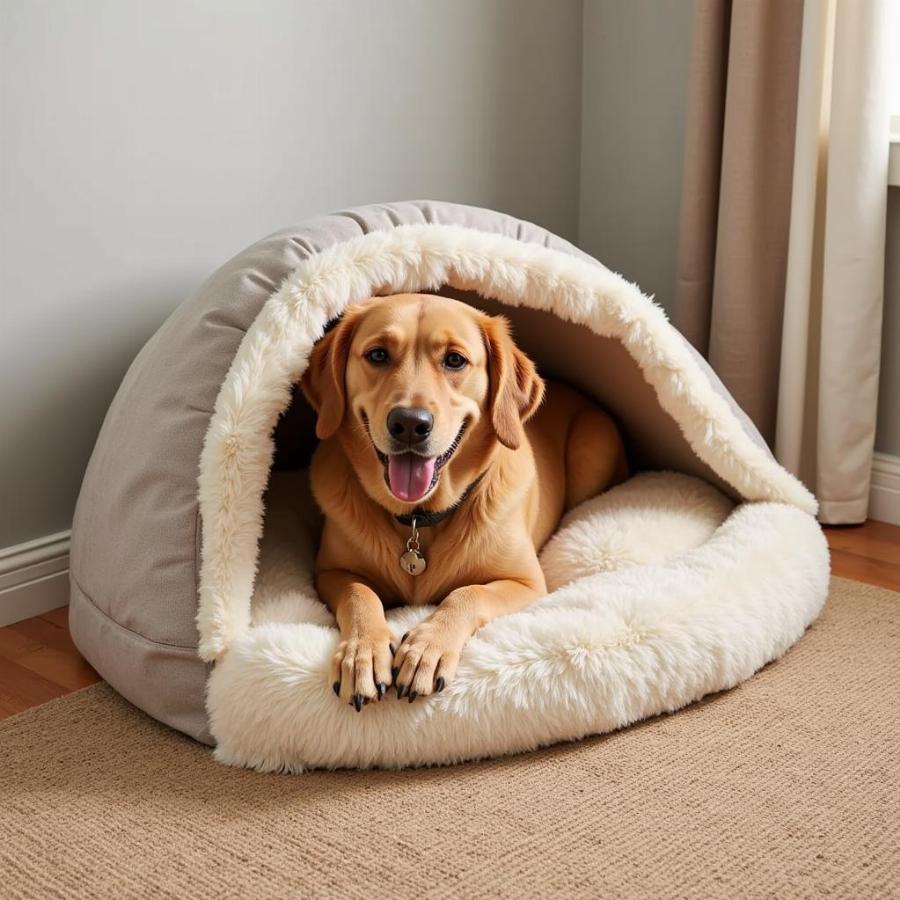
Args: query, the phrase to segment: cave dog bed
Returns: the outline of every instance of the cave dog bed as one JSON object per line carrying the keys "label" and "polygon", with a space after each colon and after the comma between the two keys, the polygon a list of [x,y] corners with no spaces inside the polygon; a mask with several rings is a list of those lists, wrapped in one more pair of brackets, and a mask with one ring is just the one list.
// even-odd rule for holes
{"label": "cave dog bed", "polygon": [[[221,762],[272,771],[448,763],[514,752],[616,729],[734,686],[786,651],[818,614],[827,592],[829,561],[812,494],[780,465],[708,366],[639,289],[563,240],[534,225],[496,212],[446,203],[406,202],[359,208],[314,220],[264,239],[229,261],[175,311],[138,355],[111,405],[88,468],[76,511],[72,543],[70,625],[78,649],[114,688],[153,717],[208,744]],[[524,611],[498,618],[475,634],[463,652],[457,676],[444,692],[412,705],[387,698],[359,713],[333,695],[327,674],[338,639],[333,617],[315,595],[311,573],[320,522],[304,474],[314,442],[314,417],[296,387],[315,343],[349,303],[403,291],[447,294],[510,319],[517,342],[546,375],[569,383],[597,399],[620,422],[636,474],[625,483],[571,511],[541,553],[550,593]],[[398,636],[429,610],[392,610],[388,621]]]}

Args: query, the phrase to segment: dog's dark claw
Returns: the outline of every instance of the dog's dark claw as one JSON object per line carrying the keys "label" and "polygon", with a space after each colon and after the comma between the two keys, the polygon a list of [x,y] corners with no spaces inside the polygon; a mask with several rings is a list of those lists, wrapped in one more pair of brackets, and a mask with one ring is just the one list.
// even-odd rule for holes
{"label": "dog's dark claw", "polygon": [[408,696],[408,702],[411,703],[415,700],[418,695],[416,691],[411,691]]}
{"label": "dog's dark claw", "polygon": [[383,697],[387,690],[387,686],[384,682],[379,682],[376,686],[376,690],[379,701]]}
{"label": "dog's dark claw", "polygon": [[333,690],[335,694],[335,695],[339,696],[340,694],[340,688],[341,684],[340,681],[337,681],[333,683]]}
{"label": "dog's dark claw", "polygon": [[392,676],[392,680],[396,681],[398,675],[400,670],[399,667],[394,667],[391,671]]}
{"label": "dog's dark claw", "polygon": [[394,644],[390,642],[389,647],[392,656],[396,656],[396,649]]}
{"label": "dog's dark claw", "polygon": [[443,677],[437,677],[435,685],[437,692],[442,692],[445,686],[445,681]]}
{"label": "dog's dark claw", "polygon": [[401,644],[405,642],[409,634],[409,632],[405,632],[401,639]]}
{"label": "dog's dark claw", "polygon": [[361,711],[363,704],[364,699],[362,694],[356,693],[353,698],[353,705],[357,712]]}
{"label": "dog's dark claw", "polygon": [[396,685],[397,695],[398,699],[402,699],[407,688],[406,685],[398,684]]}

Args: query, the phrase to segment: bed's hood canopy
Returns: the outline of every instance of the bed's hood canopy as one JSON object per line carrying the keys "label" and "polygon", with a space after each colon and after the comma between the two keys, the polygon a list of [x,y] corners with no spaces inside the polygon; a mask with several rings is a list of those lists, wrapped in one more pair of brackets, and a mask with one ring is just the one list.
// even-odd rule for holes
{"label": "bed's hood canopy", "polygon": [[216,402],[201,461],[200,502],[204,525],[200,615],[201,653],[214,659],[246,625],[262,516],[262,498],[272,461],[274,425],[291,401],[291,390],[305,369],[310,352],[329,321],[340,315],[347,305],[371,296],[403,292],[444,292],[510,317],[518,343],[535,359],[543,373],[569,382],[597,398],[616,416],[639,463],[648,467],[674,469],[705,477],[743,500],[783,502],[814,515],[817,502],[806,488],[775,461],[761,437],[699,355],[668,322],[662,310],[633,285],[594,261],[508,236],[455,225],[416,224],[369,233],[319,251],[296,268],[267,301],[243,338]]}

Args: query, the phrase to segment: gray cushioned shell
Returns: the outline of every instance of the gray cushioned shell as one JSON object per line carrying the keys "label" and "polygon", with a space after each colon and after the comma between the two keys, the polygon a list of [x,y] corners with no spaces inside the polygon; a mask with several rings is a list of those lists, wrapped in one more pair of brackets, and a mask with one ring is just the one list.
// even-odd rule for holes
{"label": "gray cushioned shell", "polygon": [[[198,459],[214,402],[244,333],[281,280],[306,258],[332,245],[372,231],[423,223],[462,225],[539,244],[588,259],[579,249],[539,227],[497,212],[449,203],[417,201],[367,206],[322,217],[263,239],[225,264],[171,315],[135,359],[112,403],[87,468],[74,519],[71,555],[71,630],[77,646],[98,672],[128,699],[158,719],[202,741],[210,742],[203,701],[207,667],[195,653],[200,527],[197,502]],[[694,456],[673,420],[661,410],[631,357],[615,342],[601,339],[546,313],[501,308],[512,321],[518,339],[546,373],[568,380],[603,400],[619,416],[640,460],[647,466],[679,469],[729,489]],[[756,429],[731,399],[704,361],[700,360],[712,383],[729,401],[747,431],[759,445],[765,446]],[[462,295],[491,312],[501,305]]]}

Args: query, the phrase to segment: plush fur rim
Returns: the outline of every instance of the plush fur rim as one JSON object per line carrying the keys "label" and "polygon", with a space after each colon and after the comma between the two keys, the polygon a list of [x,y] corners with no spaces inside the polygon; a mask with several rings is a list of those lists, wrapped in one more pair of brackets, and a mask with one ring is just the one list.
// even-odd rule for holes
{"label": "plush fur rim", "polygon": [[[454,681],[443,692],[411,705],[389,697],[358,714],[328,690],[329,661],[339,639],[335,628],[316,624],[258,624],[238,639],[210,674],[207,702],[217,761],[267,771],[299,772],[318,767],[398,767],[451,763],[530,750],[542,745],[611,731],[652,715],[674,711],[710,693],[733,687],[791,647],[818,613],[828,590],[828,550],[822,531],[811,516],[785,504],[744,503],[704,543],[670,561],[581,578],[547,596],[524,611],[494,620],[469,640]],[[431,608],[403,608],[389,612],[392,629],[400,635]],[[677,511],[678,491],[668,499]]]}
{"label": "plush fur rim", "polygon": [[199,499],[203,530],[199,612],[200,656],[215,661],[249,629],[251,599],[263,518],[262,499],[273,456],[272,428],[290,401],[292,387],[306,368],[311,349],[329,321],[341,314],[348,304],[376,294],[436,290],[445,285],[475,292],[508,305],[546,310],[604,336],[618,339],[633,356],[664,410],[676,420],[695,454],[746,499],[783,502],[814,515],[817,503],[810,493],[747,435],[725,399],[717,392],[661,309],[633,285],[606,269],[558,251],[503,236],[457,226],[417,225],[376,232],[325,249],[298,267],[268,300],[243,339],[218,396],[200,459]]}

